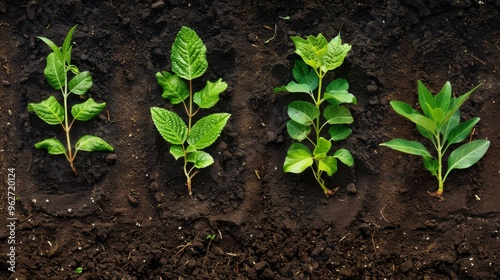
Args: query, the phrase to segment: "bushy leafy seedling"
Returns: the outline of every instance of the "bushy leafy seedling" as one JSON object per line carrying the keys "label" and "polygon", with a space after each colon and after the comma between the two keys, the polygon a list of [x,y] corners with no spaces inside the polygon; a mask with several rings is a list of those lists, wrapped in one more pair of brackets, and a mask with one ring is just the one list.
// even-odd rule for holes
{"label": "bushy leafy seedling", "polygon": [[173,74],[167,71],[158,72],[156,76],[158,84],[163,88],[162,97],[169,100],[173,104],[182,103],[187,117],[187,124],[177,113],[158,107],[151,107],[152,119],[158,131],[167,142],[171,144],[170,152],[176,159],[183,158],[184,162],[183,168],[189,193],[192,196],[192,178],[198,173],[199,169],[207,167],[214,163],[213,156],[202,150],[215,142],[230,117],[229,113],[213,113],[198,120],[193,124],[194,118],[200,109],[207,109],[213,107],[219,100],[219,95],[227,88],[227,84],[220,79],[214,82],[208,81],[200,91],[193,92],[193,80],[203,75],[209,66],[206,57],[206,46],[194,31],[187,27],[182,27],[178,33],[171,50],[171,61]]}
{"label": "bushy leafy seedling", "polygon": [[444,184],[450,172],[454,169],[463,169],[468,168],[480,160],[484,155],[489,147],[490,143],[488,140],[477,140],[471,141],[460,146],[450,153],[447,160],[447,169],[445,174],[443,174],[443,159],[450,146],[464,141],[471,133],[474,126],[480,119],[476,117],[464,122],[460,123],[460,107],[466,100],[479,86],[458,97],[452,97],[452,92],[450,83],[446,82],[440,92],[434,96],[425,86],[421,81],[418,81],[418,100],[423,113],[413,109],[411,105],[400,101],[393,101],[389,103],[395,112],[415,123],[418,131],[421,135],[430,140],[435,149],[435,155],[432,155],[426,147],[419,142],[402,139],[397,138],[385,143],[379,144],[398,151],[423,157],[423,163],[425,167],[438,181],[438,190],[429,194],[442,198]]}
{"label": "bushy leafy seedling", "polygon": [[[296,46],[295,53],[299,55],[303,61],[297,60],[292,71],[295,80],[282,87],[276,88],[274,92],[289,91],[287,92],[307,93],[311,98],[313,102],[299,100],[291,102],[288,106],[288,114],[290,119],[287,123],[287,131],[292,138],[299,141],[306,140],[310,143],[309,147],[301,143],[294,143],[289,147],[283,167],[285,172],[296,173],[301,173],[310,166],[315,178],[327,196],[333,195],[335,191],[326,187],[325,182],[322,176],[324,172],[331,177],[337,170],[338,160],[351,167],[354,162],[352,155],[347,149],[338,149],[332,153],[332,142],[343,140],[349,136],[352,131],[347,125],[353,123],[353,118],[348,108],[341,104],[356,104],[356,99],[353,94],[348,92],[349,86],[348,82],[341,78],[333,80],[324,88],[324,77],[330,71],[340,66],[351,48],[350,44],[342,44],[340,34],[329,42],[321,33],[316,36],[309,36],[305,39],[295,36],[290,37]],[[328,136],[322,131],[328,128]]]}
{"label": "bushy leafy seedling", "polygon": [[82,136],[76,143],[73,152],[71,141],[70,132],[75,120],[82,121],[87,121],[92,119],[104,109],[106,103],[97,103],[91,97],[81,103],[73,105],[71,108],[72,121],[68,116],[68,98],[72,93],[81,96],[85,95],[92,85],[92,77],[89,71],[85,71],[81,72],[76,65],[71,64],[72,43],[71,42],[73,33],[76,27],[76,24],[68,33],[64,41],[62,46],[58,46],[49,39],[42,37],[38,37],[50,47],[53,51],[47,57],[47,62],[44,70],[44,74],[48,83],[55,89],[61,91],[63,98],[63,106],[53,95],[45,100],[38,103],[29,103],[28,108],[29,112],[35,112],[37,116],[50,125],[56,125],[60,124],[65,132],[66,138],[66,146],[53,137],[34,144],[37,149],[46,149],[49,154],[55,155],[64,154],[75,174],[77,173],[74,163],[78,151],[85,151],[89,152],[98,151],[112,151],[115,149],[101,138],[95,136],[87,135]]}

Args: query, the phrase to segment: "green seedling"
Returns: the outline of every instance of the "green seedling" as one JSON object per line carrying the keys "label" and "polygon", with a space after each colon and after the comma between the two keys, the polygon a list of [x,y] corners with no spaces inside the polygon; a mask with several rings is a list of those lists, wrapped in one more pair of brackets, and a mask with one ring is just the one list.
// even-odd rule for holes
{"label": "green seedling", "polygon": [[401,152],[423,157],[423,163],[425,167],[438,181],[438,190],[429,194],[437,197],[442,200],[443,188],[446,180],[450,172],[454,169],[462,169],[469,168],[480,160],[484,155],[488,149],[490,144],[489,140],[478,140],[470,141],[460,146],[450,153],[447,159],[447,170],[443,175],[443,159],[450,146],[464,141],[471,133],[474,126],[480,119],[476,117],[464,122],[460,123],[460,107],[466,100],[479,86],[458,97],[452,97],[452,92],[450,83],[446,82],[440,92],[434,96],[425,86],[421,81],[418,81],[418,100],[423,113],[412,108],[409,104],[398,101],[393,101],[389,103],[395,112],[415,123],[418,131],[421,135],[430,140],[435,149],[435,155],[432,155],[424,145],[416,141],[411,141],[399,138],[380,144]]}
{"label": "green seedling", "polygon": [[[37,116],[50,125],[61,125],[66,135],[66,147],[58,140],[54,138],[49,138],[35,144],[35,148],[47,150],[49,154],[55,155],[64,154],[75,174],[77,173],[74,163],[78,151],[85,151],[89,152],[98,151],[112,151],[115,149],[101,138],[95,136],[87,135],[82,136],[76,143],[73,152],[71,141],[70,132],[75,120],[82,121],[87,121],[92,119],[104,109],[106,103],[97,103],[91,97],[81,103],[73,105],[71,108],[72,121],[68,116],[68,99],[71,94],[79,95],[81,99],[91,87],[93,82],[91,74],[87,71],[81,72],[76,65],[71,64],[72,41],[72,35],[76,27],[76,24],[68,33],[64,41],[62,46],[58,46],[49,39],[42,37],[38,37],[50,47],[53,51],[47,57],[47,61],[44,74],[48,83],[55,89],[61,91],[63,98],[63,106],[53,95],[45,100],[38,103],[29,103],[28,108],[29,112],[35,112]],[[70,79],[70,75],[74,76]]]}
{"label": "green seedling", "polygon": [[83,272],[83,268],[81,267],[79,267],[75,269],[75,273],[80,274]]}
{"label": "green seedling", "polygon": [[[348,82],[341,78],[333,80],[324,88],[324,78],[328,72],[340,66],[343,62],[351,46],[347,44],[342,44],[340,34],[329,42],[321,33],[316,36],[309,36],[305,39],[294,36],[290,37],[296,46],[295,53],[299,55],[303,61],[297,60],[292,71],[295,80],[282,87],[276,88],[274,92],[289,91],[287,92],[307,93],[313,101],[293,101],[288,106],[288,114],[290,119],[287,123],[287,130],[292,139],[299,141],[306,140],[310,143],[309,147],[301,143],[293,143],[288,150],[283,167],[285,172],[296,173],[301,173],[310,166],[315,178],[327,197],[333,195],[337,188],[332,190],[326,187],[325,182],[322,176],[324,172],[331,177],[337,170],[338,160],[349,166],[353,166],[354,162],[352,155],[347,149],[339,149],[332,153],[332,142],[343,140],[349,136],[352,131],[347,125],[353,123],[353,118],[348,108],[341,104],[356,104],[356,99],[353,94],[348,92],[349,86]],[[322,132],[328,128],[328,134]]]}
{"label": "green seedling", "polygon": [[195,115],[202,109],[212,108],[219,100],[219,95],[227,88],[227,84],[220,79],[214,82],[208,81],[200,91],[193,92],[193,79],[197,78],[204,74],[209,66],[206,57],[206,46],[194,31],[187,27],[182,27],[177,35],[171,50],[171,61],[173,74],[167,71],[158,72],[156,76],[158,84],[163,88],[162,97],[169,100],[173,105],[182,103],[187,117],[187,124],[177,113],[158,107],[151,107],[151,113],[154,124],[161,135],[171,145],[170,152],[176,159],[183,158],[184,162],[183,168],[189,193],[192,196],[192,178],[198,173],[200,168],[205,168],[214,163],[213,156],[201,150],[206,148],[215,142],[230,117],[229,113],[216,113],[208,115],[198,120],[193,124]]}

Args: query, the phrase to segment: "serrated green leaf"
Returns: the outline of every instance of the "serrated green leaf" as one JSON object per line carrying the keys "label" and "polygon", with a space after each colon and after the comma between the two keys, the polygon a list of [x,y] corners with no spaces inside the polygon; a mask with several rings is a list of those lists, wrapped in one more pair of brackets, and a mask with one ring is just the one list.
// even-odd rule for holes
{"label": "serrated green leaf", "polygon": [[39,142],[34,145],[37,149],[43,149],[47,150],[48,153],[52,155],[66,154],[66,149],[62,143],[58,140],[54,138],[50,138]]}
{"label": "serrated green leaf", "polygon": [[28,108],[29,112],[35,112],[39,118],[40,118],[50,125],[54,125],[61,124],[64,120],[64,109],[62,105],[58,102],[54,96],[50,96],[49,98],[45,100],[38,103],[29,103]]}
{"label": "serrated green leaf", "polygon": [[299,143],[294,143],[288,148],[287,155],[283,167],[284,172],[295,173],[302,173],[306,168],[310,167],[313,163],[313,159],[311,153],[308,148],[304,145]]}
{"label": "serrated green leaf", "polygon": [[450,131],[448,138],[448,144],[446,145],[449,145],[461,142],[467,138],[470,134],[474,126],[479,122],[480,118],[476,117],[476,118],[471,119],[462,123],[458,125]]}
{"label": "serrated green leaf", "polygon": [[295,53],[299,55],[306,64],[310,66],[314,69],[318,69],[322,65],[321,58],[327,53],[328,43],[326,39],[321,33],[316,37],[311,35],[304,39],[295,35],[290,37],[294,44],[296,48]]}
{"label": "serrated green leaf", "polygon": [[485,154],[489,147],[490,143],[488,140],[476,140],[465,144],[459,147],[451,153],[448,159],[448,167],[447,174],[454,169],[462,169],[469,168],[480,160]]}
{"label": "serrated green leaf", "polygon": [[428,130],[433,132],[436,131],[437,127],[436,123],[428,118],[422,115],[416,111],[409,105],[406,103],[398,101],[391,101],[390,104],[394,111],[399,114],[413,122],[417,125],[419,125]]}
{"label": "serrated green leaf", "polygon": [[154,107],[150,108],[152,118],[156,128],[164,139],[171,144],[178,145],[182,144],[186,141],[188,129],[186,125],[182,119],[175,113],[162,108]]}
{"label": "serrated green leaf", "polygon": [[289,120],[286,125],[288,133],[289,134],[291,138],[296,140],[301,141],[307,138],[307,137],[311,132],[311,127],[309,126],[303,125],[294,121],[295,120]]}
{"label": "serrated green leaf", "polygon": [[351,45],[347,44],[342,44],[341,38],[339,34],[328,43],[327,52],[322,59],[321,71],[326,72],[332,70],[338,67],[342,64],[344,60],[351,48]]}
{"label": "serrated green leaf", "polygon": [[65,84],[65,79],[66,75],[64,62],[58,58],[56,56],[54,53],[50,53],[47,57],[47,62],[46,66],[44,70],[44,74],[48,83],[55,89],[61,89]]}
{"label": "serrated green leaf", "polygon": [[430,156],[424,156],[423,159],[424,167],[434,176],[436,176],[438,171],[439,167],[438,161],[434,158]]}
{"label": "serrated green leaf", "polygon": [[78,95],[82,95],[86,93],[92,86],[93,82],[92,77],[89,71],[84,71],[79,73],[69,81],[68,86],[69,90],[73,93]]}
{"label": "serrated green leaf", "polygon": [[184,151],[182,147],[183,146],[177,145],[171,145],[170,149],[170,153],[176,160],[184,156]]}
{"label": "serrated green leaf", "polygon": [[308,91],[305,92],[312,92],[317,88],[319,83],[319,79],[317,75],[313,69],[309,68],[305,62],[296,59],[294,67],[292,70],[292,73],[295,79],[298,83],[299,84],[304,84],[308,86]]}
{"label": "serrated green leaf", "polygon": [[333,157],[337,158],[339,160],[346,165],[351,167],[354,163],[354,160],[351,153],[346,149],[339,149],[334,153]]}
{"label": "serrated green leaf", "polygon": [[351,133],[352,131],[352,129],[351,129],[345,125],[333,125],[329,128],[328,132],[331,138],[330,140],[333,141],[338,141],[346,139]]}
{"label": "serrated green leaf", "polygon": [[213,157],[209,154],[203,151],[196,151],[194,152],[189,154],[187,158],[188,162],[192,162],[195,167],[199,169],[207,167],[214,163],[214,161]]}
{"label": "serrated green leaf", "polygon": [[168,71],[164,71],[156,73],[157,83],[162,87],[163,91],[162,97],[169,100],[173,104],[177,104],[182,102],[189,97],[189,90],[186,84],[179,76],[170,74]]}
{"label": "serrated green leaf", "polygon": [[192,80],[199,77],[204,74],[208,67],[208,63],[206,59],[206,47],[195,31],[187,27],[183,26],[177,35],[171,50],[172,71],[181,77],[187,80]]}
{"label": "serrated green leaf", "polygon": [[354,120],[348,108],[345,107],[340,105],[333,105],[333,104],[326,107],[323,112],[323,115],[329,124],[349,124],[353,122]]}
{"label": "serrated green leaf", "polygon": [[288,106],[288,114],[291,119],[303,125],[311,125],[316,118],[319,117],[320,113],[319,109],[313,104],[309,102],[303,101],[292,101]]}
{"label": "serrated green leaf", "polygon": [[214,106],[219,100],[219,96],[223,91],[227,89],[228,85],[220,79],[213,83],[209,81],[207,82],[205,87],[200,91],[195,93],[193,97],[193,101],[201,108],[210,108]]}
{"label": "serrated green leaf", "polygon": [[114,151],[114,148],[110,145],[104,140],[99,137],[95,136],[88,135],[84,135],[79,139],[75,145],[75,153],[78,151],[85,151],[89,152],[98,151]]}
{"label": "serrated green leaf", "polygon": [[197,121],[193,126],[187,139],[187,142],[198,149],[203,149],[211,145],[219,137],[222,130],[226,124],[231,114],[225,113],[216,113],[204,117]]}
{"label": "serrated green leaf", "polygon": [[317,142],[314,151],[313,149],[313,154],[316,159],[321,159],[326,158],[327,154],[330,151],[332,143],[326,139],[322,137],[320,137]]}
{"label": "serrated green leaf", "polygon": [[79,104],[75,104],[71,109],[71,113],[74,119],[82,121],[87,121],[93,118],[98,114],[105,108],[106,104],[105,102],[99,103],[95,102],[91,97],[84,102]]}
{"label": "serrated green leaf", "polygon": [[390,141],[380,144],[380,146],[385,146],[398,151],[410,154],[422,156],[426,156],[431,157],[431,155],[427,149],[421,143],[414,141],[407,140],[397,138],[399,139],[394,139]]}
{"label": "serrated green leaf", "polygon": [[328,156],[318,161],[318,169],[322,171],[324,171],[329,175],[327,176],[332,176],[337,170],[337,159],[331,156]]}

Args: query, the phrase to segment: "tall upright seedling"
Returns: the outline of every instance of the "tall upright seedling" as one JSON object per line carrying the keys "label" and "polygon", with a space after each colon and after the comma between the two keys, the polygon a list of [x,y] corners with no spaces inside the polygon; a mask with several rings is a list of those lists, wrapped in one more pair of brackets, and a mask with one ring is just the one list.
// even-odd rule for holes
{"label": "tall upright seedling", "polygon": [[[295,80],[282,87],[276,88],[274,92],[286,91],[290,92],[307,93],[311,98],[313,102],[303,101],[293,101],[288,106],[288,114],[290,119],[287,123],[287,131],[292,138],[299,141],[306,140],[310,143],[309,147],[301,143],[293,143],[288,150],[283,167],[285,172],[301,173],[310,166],[315,178],[327,197],[333,195],[335,190],[328,189],[322,176],[324,172],[331,177],[337,170],[337,164],[338,160],[351,167],[354,162],[351,153],[345,149],[339,149],[331,154],[332,141],[340,141],[349,136],[352,131],[347,125],[354,121],[348,108],[341,104],[348,103],[356,104],[356,98],[348,92],[349,86],[348,82],[341,78],[334,80],[324,88],[324,76],[330,71],[340,66],[343,62],[351,46],[347,44],[342,44],[340,34],[329,42],[321,33],[316,36],[309,36],[305,39],[293,36],[291,38],[295,45],[297,54],[301,57],[303,61],[296,61],[292,71]],[[328,128],[328,136],[322,131]]]}
{"label": "tall upright seedling", "polygon": [[424,145],[416,141],[412,141],[401,139],[396,139],[380,144],[398,151],[423,157],[423,163],[425,167],[438,181],[438,191],[429,194],[442,198],[444,184],[450,172],[454,169],[464,169],[470,167],[481,159],[486,152],[490,144],[489,140],[477,140],[471,141],[462,145],[449,154],[446,173],[443,174],[443,159],[450,146],[464,141],[470,134],[474,126],[480,119],[476,117],[464,122],[460,123],[460,107],[478,86],[466,93],[458,97],[452,97],[452,92],[450,82],[446,83],[438,94],[434,96],[425,86],[421,81],[418,81],[418,98],[423,114],[415,110],[409,104],[398,101],[394,101],[390,102],[392,108],[399,114],[416,124],[417,129],[421,135],[430,140],[436,152],[433,156]]}
{"label": "tall upright seedling", "polygon": [[[90,98],[82,103],[76,104],[71,107],[71,114],[73,118],[70,122],[68,115],[68,98],[71,93],[82,96],[92,87],[92,77],[89,71],[80,72],[76,65],[71,64],[71,58],[72,46],[71,42],[73,33],[76,27],[76,24],[68,33],[64,41],[62,46],[58,46],[49,39],[42,37],[38,37],[50,47],[53,51],[47,57],[47,63],[44,72],[47,82],[55,89],[61,91],[63,98],[63,105],[61,105],[53,95],[47,99],[38,103],[29,103],[28,108],[29,112],[35,112],[37,116],[50,125],[61,125],[66,135],[66,146],[53,137],[34,144],[37,149],[46,149],[49,154],[55,155],[64,154],[75,174],[77,173],[74,163],[78,151],[85,151],[89,152],[98,151],[112,151],[115,149],[101,138],[89,135],[84,135],[77,141],[73,151],[71,141],[70,132],[75,120],[83,121],[87,121],[93,118],[103,110],[106,104],[105,102],[99,104]],[[70,79],[70,75],[74,76]]]}
{"label": "tall upright seedling", "polygon": [[182,103],[187,117],[187,123],[176,113],[162,108],[152,107],[151,112],[153,121],[157,129],[164,139],[171,144],[170,152],[176,159],[183,158],[184,162],[183,168],[189,193],[192,196],[192,189],[191,185],[192,179],[199,171],[199,169],[210,166],[214,161],[211,155],[201,150],[215,142],[230,117],[229,113],[216,113],[208,115],[198,120],[193,124],[195,115],[202,109],[212,108],[218,101],[220,94],[227,88],[227,84],[220,79],[214,82],[207,81],[206,86],[199,91],[193,93],[193,79],[200,77],[205,73],[208,67],[206,56],[206,46],[194,31],[187,27],[182,27],[177,35],[171,50],[171,61],[173,74],[163,71],[156,74],[158,84],[163,88],[162,97],[169,100],[173,104]]}

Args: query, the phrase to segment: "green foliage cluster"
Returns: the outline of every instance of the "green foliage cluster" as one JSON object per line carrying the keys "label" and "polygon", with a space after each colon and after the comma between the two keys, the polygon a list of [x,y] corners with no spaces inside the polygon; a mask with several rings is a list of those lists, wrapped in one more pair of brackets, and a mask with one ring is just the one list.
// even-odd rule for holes
{"label": "green foliage cluster", "polygon": [[[46,139],[35,144],[35,148],[47,150],[49,154],[55,155],[64,154],[70,165],[73,172],[77,173],[74,162],[78,151],[85,151],[89,152],[98,151],[112,151],[115,149],[105,141],[97,136],[85,135],[79,138],[76,143],[73,151],[71,142],[70,131],[75,121],[87,121],[92,119],[102,111],[105,107],[106,103],[97,103],[91,97],[81,103],[73,105],[70,112],[73,118],[70,123],[68,115],[68,99],[71,93],[82,96],[91,88],[93,83],[91,74],[87,71],[80,71],[77,66],[71,63],[71,58],[72,46],[71,42],[73,33],[76,27],[76,24],[68,33],[64,41],[62,46],[58,46],[49,39],[42,37],[38,37],[50,47],[53,51],[47,57],[47,61],[44,74],[48,83],[55,89],[61,91],[63,98],[63,106],[53,95],[38,103],[29,103],[28,108],[29,112],[35,112],[37,116],[50,125],[61,125],[66,134],[66,147],[58,140],[54,138]],[[74,75],[71,79],[69,75]]]}
{"label": "green foliage cluster", "polygon": [[176,159],[183,158],[184,162],[183,167],[189,194],[192,195],[191,181],[201,168],[207,167],[214,163],[213,157],[203,150],[215,142],[230,117],[229,113],[216,113],[210,114],[198,120],[193,124],[194,118],[200,109],[207,109],[213,107],[219,100],[219,95],[227,88],[227,84],[220,79],[214,82],[208,81],[200,91],[194,92],[192,81],[205,73],[208,67],[206,56],[206,46],[194,31],[187,27],[182,27],[178,33],[172,47],[171,54],[172,73],[163,71],[156,74],[158,84],[162,87],[163,91],[162,97],[174,105],[182,103],[187,117],[187,123],[176,113],[163,108],[155,107],[151,108],[152,119],[158,131],[167,142],[171,144],[170,152]]}
{"label": "green foliage cluster", "polygon": [[[315,178],[327,196],[332,195],[335,191],[327,188],[322,177],[324,173],[331,177],[337,170],[338,160],[351,167],[354,163],[353,157],[347,149],[339,149],[332,152],[332,142],[343,140],[349,136],[352,131],[347,125],[354,121],[349,109],[342,104],[356,104],[356,98],[348,92],[349,86],[348,82],[344,79],[339,78],[332,81],[324,88],[324,77],[330,71],[340,66],[351,47],[348,43],[343,45],[339,34],[329,42],[321,33],[316,36],[309,36],[305,39],[295,36],[290,37],[296,46],[295,53],[299,55],[303,61],[297,60],[292,71],[295,80],[282,87],[276,88],[275,92],[286,91],[296,93],[307,93],[313,102],[299,100],[291,102],[288,106],[288,114],[290,119],[287,123],[287,131],[292,138],[300,142],[307,139],[309,146],[296,142],[289,147],[283,167],[285,172],[302,173],[306,168],[311,168]],[[328,128],[328,137],[322,132]]]}
{"label": "green foliage cluster", "polygon": [[488,149],[490,144],[489,140],[474,140],[461,145],[449,154],[446,173],[443,174],[443,159],[450,146],[462,142],[470,135],[473,128],[480,120],[478,117],[473,118],[464,122],[460,122],[460,107],[478,86],[466,93],[458,97],[453,97],[450,83],[446,82],[440,92],[434,96],[425,86],[421,81],[418,81],[418,98],[422,113],[414,109],[409,104],[399,101],[394,101],[390,102],[391,106],[395,112],[415,123],[419,133],[431,142],[435,150],[435,155],[432,155],[426,147],[419,142],[396,138],[386,143],[382,143],[381,146],[386,146],[395,150],[414,155],[422,156],[425,168],[438,179],[438,190],[433,194],[441,198],[443,191],[444,184],[450,172],[454,169],[463,169],[468,168],[480,160],[484,155]]}

